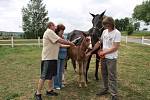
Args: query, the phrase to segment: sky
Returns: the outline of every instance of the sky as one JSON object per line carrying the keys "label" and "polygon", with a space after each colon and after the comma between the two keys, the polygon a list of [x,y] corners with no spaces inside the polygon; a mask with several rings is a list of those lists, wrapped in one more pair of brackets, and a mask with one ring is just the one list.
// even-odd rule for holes
{"label": "sky", "polygon": [[[111,16],[115,19],[118,18],[118,19],[127,17],[131,17],[134,9],[136,5],[143,4],[141,3],[145,0],[43,0],[43,3],[46,4],[46,9],[48,12],[48,16],[50,21],[54,22],[56,25],[62,23],[60,24],[64,24],[66,27],[65,33],[66,32],[70,32],[75,29],[80,30],[86,31],[90,29],[92,26],[92,21],[91,23],[92,17],[89,13],[97,14],[101,14],[105,9],[106,11],[105,15],[110,16]],[[27,3],[29,3],[29,0],[0,0],[0,31],[3,31],[22,32],[22,11],[21,13],[22,8],[27,6]]]}

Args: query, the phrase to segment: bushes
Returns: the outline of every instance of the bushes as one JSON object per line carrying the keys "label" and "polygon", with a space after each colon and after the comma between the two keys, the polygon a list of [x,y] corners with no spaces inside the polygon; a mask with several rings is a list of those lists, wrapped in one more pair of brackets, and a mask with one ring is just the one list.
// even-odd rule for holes
{"label": "bushes", "polygon": [[129,36],[130,35],[132,34],[134,30],[134,26],[131,24],[129,24],[126,28],[126,30]]}

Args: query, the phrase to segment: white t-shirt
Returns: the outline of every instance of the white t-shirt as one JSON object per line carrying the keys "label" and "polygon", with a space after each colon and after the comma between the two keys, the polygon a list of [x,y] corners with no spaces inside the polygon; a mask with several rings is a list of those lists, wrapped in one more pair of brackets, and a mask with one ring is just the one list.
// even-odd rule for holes
{"label": "white t-shirt", "polygon": [[59,49],[60,45],[60,44],[55,42],[59,39],[61,38],[57,35],[56,34],[53,30],[49,29],[48,29],[44,32],[43,39],[43,45],[42,56],[42,60],[57,60],[58,58]]}
{"label": "white t-shirt", "polygon": [[[103,50],[106,51],[104,50],[109,50],[112,46],[114,42],[120,42],[121,40],[121,33],[116,29],[112,30],[114,31],[108,32],[108,29],[107,29],[103,31],[101,38],[103,42]],[[109,54],[107,54],[106,53],[105,58],[112,59],[119,57],[118,56],[118,51],[116,51]]]}

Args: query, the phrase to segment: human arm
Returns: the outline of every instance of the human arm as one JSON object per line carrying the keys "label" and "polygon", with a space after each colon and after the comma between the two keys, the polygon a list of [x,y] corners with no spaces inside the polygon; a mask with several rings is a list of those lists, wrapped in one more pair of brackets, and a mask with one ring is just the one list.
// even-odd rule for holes
{"label": "human arm", "polygon": [[113,42],[113,44],[111,48],[106,50],[103,50],[99,52],[99,56],[102,57],[106,55],[107,54],[109,54],[113,52],[117,51],[120,45],[120,42]]}
{"label": "human arm", "polygon": [[94,46],[92,50],[87,53],[86,56],[89,56],[90,55],[96,50],[100,47],[101,42],[99,40]]}
{"label": "human arm", "polygon": [[65,40],[61,38],[60,38],[55,42],[60,43],[66,45],[75,46],[75,44],[69,41]]}
{"label": "human arm", "polygon": [[104,48],[104,50],[99,52],[99,55],[102,56],[106,56],[104,55],[112,53],[116,51],[117,51],[120,45],[121,39],[121,33],[118,31],[116,31],[116,33],[113,39],[112,45],[111,48],[110,48],[106,50]]}
{"label": "human arm", "polygon": [[56,34],[54,31],[50,30],[48,30],[48,31],[45,35],[46,38],[47,36],[49,40],[53,43],[58,43],[68,45],[74,46],[75,44],[71,42],[64,39],[63,39],[57,35]]}
{"label": "human arm", "polygon": [[69,48],[71,46],[69,45],[60,44],[60,47]]}

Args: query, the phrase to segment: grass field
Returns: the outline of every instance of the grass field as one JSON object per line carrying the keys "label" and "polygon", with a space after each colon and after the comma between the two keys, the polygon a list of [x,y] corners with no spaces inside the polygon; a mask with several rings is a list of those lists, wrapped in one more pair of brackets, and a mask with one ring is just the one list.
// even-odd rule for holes
{"label": "grass field", "polygon": [[[32,46],[25,46],[17,47],[13,48],[5,46],[1,46],[0,49],[0,100],[34,100],[34,93],[37,86],[38,81],[40,73],[40,67],[41,51],[43,49],[36,46],[30,47]],[[119,52],[118,65],[118,86],[119,96],[120,100],[150,100],[150,46],[143,45],[131,43],[127,45],[123,43],[121,43],[121,47]],[[66,87],[56,91],[60,94],[56,97],[47,97],[45,94],[47,83],[45,83],[45,86],[42,93],[43,93],[43,100],[109,100],[109,95],[101,97],[99,97],[95,96],[96,92],[102,88],[102,81],[100,77],[100,80],[98,82],[94,80],[95,61],[93,60],[92,59],[88,75],[89,82],[87,88],[79,88],[77,84],[77,76],[74,72],[72,66],[69,61],[68,65],[68,69],[66,73],[66,77],[67,83]],[[100,72],[100,69],[99,72],[99,76],[101,77]]]}

